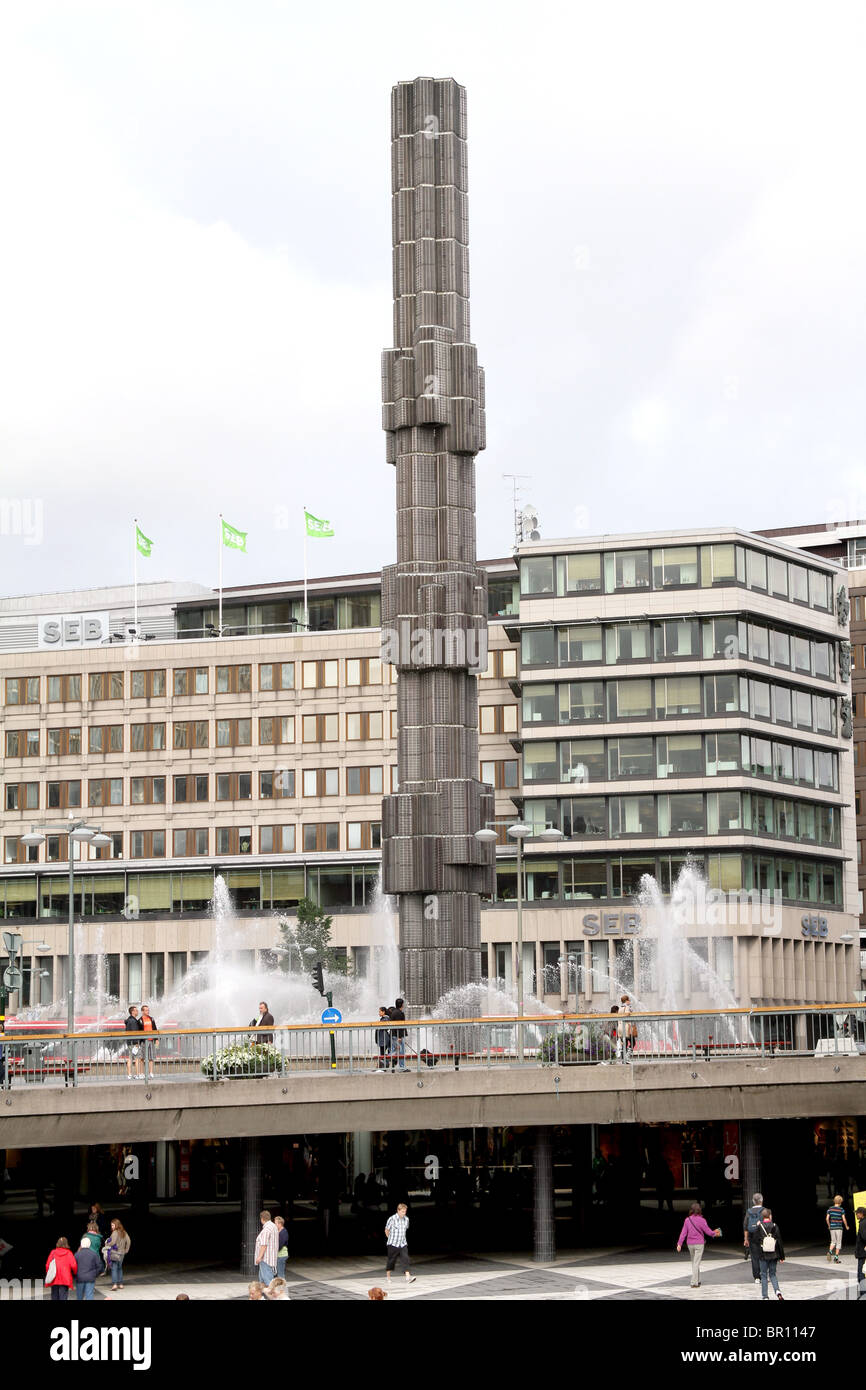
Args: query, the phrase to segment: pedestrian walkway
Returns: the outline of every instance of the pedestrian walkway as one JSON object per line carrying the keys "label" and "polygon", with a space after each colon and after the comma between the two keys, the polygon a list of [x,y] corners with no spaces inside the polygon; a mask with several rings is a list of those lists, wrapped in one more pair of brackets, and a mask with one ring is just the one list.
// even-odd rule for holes
{"label": "pedestrian walkway", "polygon": [[[709,1303],[720,1301],[760,1301],[760,1286],[752,1281],[750,1265],[737,1250],[708,1249],[704,1256],[701,1288],[689,1288],[690,1266],[687,1256],[641,1248],[619,1248],[562,1252],[551,1265],[538,1266],[524,1254],[497,1254],[477,1256],[412,1256],[415,1284],[395,1277],[388,1292],[391,1300],[453,1301],[667,1300]],[[172,1300],[182,1291],[194,1299],[233,1300],[246,1299],[246,1280],[223,1266],[173,1263],[126,1270],[129,1281],[122,1292],[112,1293],[107,1280],[98,1280],[96,1296],[122,1302]],[[384,1255],[290,1260],[287,1278],[291,1300],[329,1301],[363,1299],[374,1283],[386,1288]],[[828,1266],[823,1246],[792,1246],[785,1262],[777,1271],[786,1302],[857,1298],[854,1257],[846,1255],[841,1266]]]}

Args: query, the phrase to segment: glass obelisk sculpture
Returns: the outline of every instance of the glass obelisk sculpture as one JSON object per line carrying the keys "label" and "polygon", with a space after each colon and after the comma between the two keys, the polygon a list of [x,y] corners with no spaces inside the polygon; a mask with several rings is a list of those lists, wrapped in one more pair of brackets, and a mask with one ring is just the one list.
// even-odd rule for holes
{"label": "glass obelisk sculpture", "polygon": [[452,79],[400,82],[392,91],[392,168],[394,344],[383,356],[383,424],[387,434],[387,459],[396,469],[397,563],[383,570],[382,599],[383,657],[398,667],[398,791],[383,802],[383,888],[399,898],[400,983],[412,1014],[422,1014],[450,989],[480,979],[480,896],[494,890],[494,847],[475,839],[475,832],[494,816],[493,793],[479,781],[477,672],[487,666],[487,578],[476,562],[475,454],[485,446],[483,374],[470,338],[465,90]]}

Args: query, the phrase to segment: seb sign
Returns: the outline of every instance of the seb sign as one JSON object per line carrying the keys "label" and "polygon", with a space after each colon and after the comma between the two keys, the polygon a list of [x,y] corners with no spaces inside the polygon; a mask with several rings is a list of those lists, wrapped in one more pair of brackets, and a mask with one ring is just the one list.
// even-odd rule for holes
{"label": "seb sign", "polygon": [[69,615],[58,615],[38,618],[38,646],[39,650],[93,646],[100,644],[110,636],[109,615],[107,611],[93,613]]}
{"label": "seb sign", "polygon": [[582,929],[584,936],[590,937],[601,935],[610,936],[639,934],[641,924],[639,912],[604,912],[584,914],[582,921]]}

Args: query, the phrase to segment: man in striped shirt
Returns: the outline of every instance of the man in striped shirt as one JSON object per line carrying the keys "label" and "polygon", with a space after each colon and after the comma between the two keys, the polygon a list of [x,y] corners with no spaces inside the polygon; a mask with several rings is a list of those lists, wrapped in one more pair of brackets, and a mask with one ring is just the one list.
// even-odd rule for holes
{"label": "man in striped shirt", "polygon": [[397,1265],[404,1271],[407,1282],[415,1282],[415,1276],[410,1273],[407,1239],[407,1231],[409,1223],[406,1203],[399,1203],[395,1214],[389,1217],[385,1229],[387,1248],[386,1279],[390,1285],[392,1272]]}
{"label": "man in striped shirt", "polygon": [[259,1279],[267,1287],[275,1277],[278,1255],[278,1233],[276,1225],[271,1219],[271,1212],[264,1209],[260,1214],[262,1228],[257,1237],[254,1261],[259,1269]]}

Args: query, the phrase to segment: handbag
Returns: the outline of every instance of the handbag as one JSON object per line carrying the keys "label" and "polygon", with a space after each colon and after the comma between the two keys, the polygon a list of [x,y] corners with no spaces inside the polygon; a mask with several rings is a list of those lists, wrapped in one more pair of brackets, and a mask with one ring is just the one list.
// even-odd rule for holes
{"label": "handbag", "polygon": [[49,1285],[54,1283],[57,1273],[56,1261],[52,1257],[47,1269],[45,1283]]}

